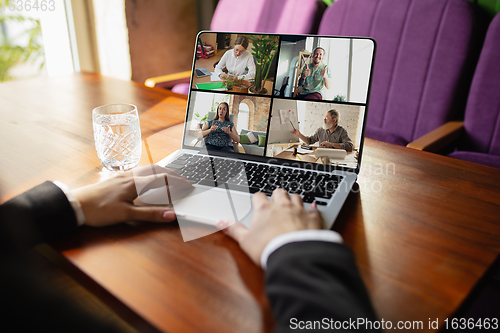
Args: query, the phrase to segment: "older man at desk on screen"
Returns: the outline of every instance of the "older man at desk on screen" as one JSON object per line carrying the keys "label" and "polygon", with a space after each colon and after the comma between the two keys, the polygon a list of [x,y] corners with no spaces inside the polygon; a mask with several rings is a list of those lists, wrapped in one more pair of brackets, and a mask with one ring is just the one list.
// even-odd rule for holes
{"label": "older man at desk on screen", "polygon": [[320,147],[343,149],[347,151],[352,151],[354,147],[346,129],[338,125],[340,118],[339,112],[333,109],[326,112],[324,119],[323,127],[317,129],[313,135],[308,137],[303,135],[298,129],[294,129],[291,133],[298,137],[307,144],[312,144],[319,141],[320,143]]}

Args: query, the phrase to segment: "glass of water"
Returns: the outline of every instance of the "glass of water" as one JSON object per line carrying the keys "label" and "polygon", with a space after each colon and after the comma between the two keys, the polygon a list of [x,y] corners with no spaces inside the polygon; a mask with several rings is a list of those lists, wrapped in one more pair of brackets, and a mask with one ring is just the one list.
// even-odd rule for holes
{"label": "glass of water", "polygon": [[137,107],[131,104],[110,104],[95,108],[92,113],[93,121],[94,139],[98,157],[103,166],[107,169],[113,171],[123,171],[131,169],[138,165],[142,152],[141,135],[139,119]]}

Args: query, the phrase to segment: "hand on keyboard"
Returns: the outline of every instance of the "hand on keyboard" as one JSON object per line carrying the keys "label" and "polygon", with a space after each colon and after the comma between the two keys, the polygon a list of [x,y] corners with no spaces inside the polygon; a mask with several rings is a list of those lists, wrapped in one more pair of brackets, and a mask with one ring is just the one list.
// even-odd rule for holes
{"label": "hand on keyboard", "polygon": [[217,225],[225,234],[234,239],[255,263],[260,267],[260,259],[265,246],[274,238],[280,235],[288,232],[311,229],[321,229],[321,216],[315,204],[310,205],[309,211],[304,210],[302,200],[299,195],[295,194],[289,195],[284,189],[276,189],[271,196],[272,202],[262,193],[256,193],[252,198],[254,213],[251,227],[247,228],[243,225],[237,222],[229,221],[220,221]]}
{"label": "hand on keyboard", "polygon": [[192,184],[185,178],[172,171],[157,165],[152,165],[133,169],[101,182],[93,184],[73,190],[72,192],[81,205],[87,225],[99,227],[100,226],[105,226],[127,221],[141,221],[166,222],[175,220],[175,214],[171,209],[163,207],[151,206],[146,207],[135,205],[138,196],[150,189],[166,188],[166,180],[168,177],[169,188],[178,192],[188,190],[192,188]]}

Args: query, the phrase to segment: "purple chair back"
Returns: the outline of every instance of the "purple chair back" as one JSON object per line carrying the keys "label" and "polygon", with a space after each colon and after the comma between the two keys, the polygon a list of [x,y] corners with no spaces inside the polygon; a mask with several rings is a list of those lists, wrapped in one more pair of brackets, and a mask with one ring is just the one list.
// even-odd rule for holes
{"label": "purple chair back", "polygon": [[268,32],[270,23],[258,25],[262,14],[266,16],[271,15],[265,10],[268,5],[268,0],[239,1],[237,0],[220,0],[213,15],[210,29],[213,31],[222,31],[237,32],[241,31],[256,32]]}
{"label": "purple chair back", "polygon": [[473,64],[475,44],[473,42],[477,24],[472,6],[467,0],[338,0],[329,7],[324,14],[317,34],[325,35],[372,36],[377,42],[377,47],[366,132],[367,137],[397,144],[404,145],[440,126],[444,123],[455,118],[459,109],[463,111],[466,97],[470,81],[469,73]]}
{"label": "purple chair back", "polygon": [[305,34],[316,33],[321,16],[325,8],[324,2],[320,0],[253,0],[249,1],[235,0],[220,0],[214,13],[211,24],[211,30],[218,31],[250,32],[263,33],[286,33]]}
{"label": "purple chair back", "polygon": [[460,152],[456,152],[450,155],[451,156],[467,160],[500,168],[500,14],[497,15],[490,24],[473,79],[467,103],[464,123],[465,131],[464,139],[459,146]]}
{"label": "purple chair back", "polygon": [[276,33],[289,34],[315,34],[318,30],[321,18],[326,8],[325,3],[321,0],[289,0],[287,1],[282,1],[283,7],[280,19],[275,31]]}

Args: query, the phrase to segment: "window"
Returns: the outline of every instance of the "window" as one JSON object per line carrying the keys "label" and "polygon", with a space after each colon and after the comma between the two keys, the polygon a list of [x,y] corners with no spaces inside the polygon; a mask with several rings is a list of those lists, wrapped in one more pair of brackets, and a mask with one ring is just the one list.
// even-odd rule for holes
{"label": "window", "polygon": [[248,105],[244,103],[240,103],[239,106],[239,110],[237,128],[237,132],[240,133],[242,129],[248,129],[249,123],[249,109]]}

